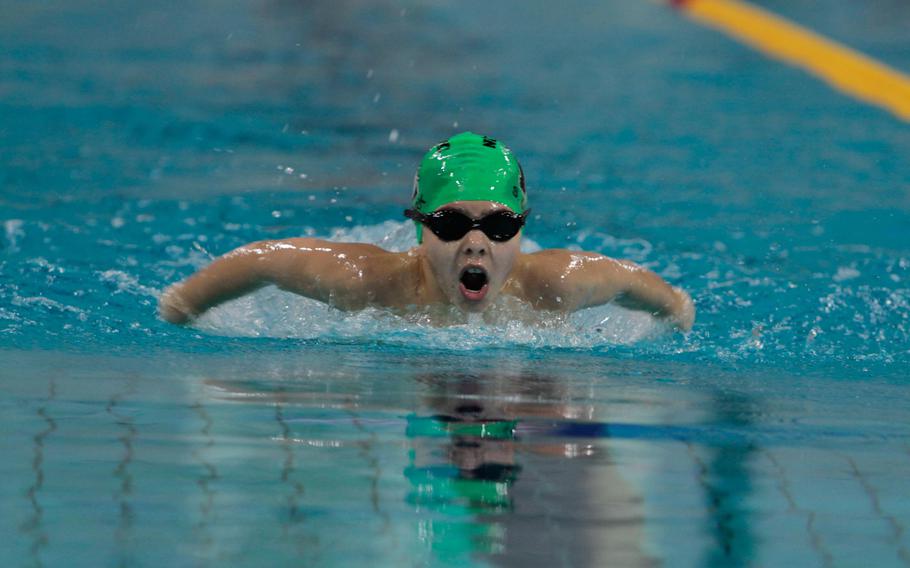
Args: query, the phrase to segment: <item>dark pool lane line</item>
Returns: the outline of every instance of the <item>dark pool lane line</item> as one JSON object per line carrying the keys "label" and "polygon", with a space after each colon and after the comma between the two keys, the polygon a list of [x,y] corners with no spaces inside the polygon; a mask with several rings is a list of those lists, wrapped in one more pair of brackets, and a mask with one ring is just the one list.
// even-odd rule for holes
{"label": "dark pool lane line", "polygon": [[537,437],[584,438],[603,438],[676,441],[710,446],[731,445],[800,445],[808,443],[816,444],[827,440],[841,442],[881,442],[905,440],[910,434],[899,433],[863,432],[853,430],[804,428],[775,428],[751,426],[747,428],[729,427],[722,424],[676,425],[559,421],[543,423],[520,423],[516,431],[518,435],[525,435]]}
{"label": "dark pool lane line", "polygon": [[[361,419],[361,425],[372,432],[397,431],[405,426],[409,437],[446,437],[454,435],[473,435],[481,438],[502,439],[522,439],[526,441],[549,438],[588,439],[616,439],[684,442],[706,446],[775,445],[795,446],[834,443],[909,443],[910,432],[890,431],[864,431],[827,427],[810,427],[792,424],[778,428],[752,425],[747,427],[711,423],[686,425],[603,422],[509,418],[503,419],[454,420],[448,416],[432,415],[420,417]],[[286,419],[286,423],[295,427],[304,427],[309,424],[329,425],[349,424],[348,418],[318,418],[294,417]]]}

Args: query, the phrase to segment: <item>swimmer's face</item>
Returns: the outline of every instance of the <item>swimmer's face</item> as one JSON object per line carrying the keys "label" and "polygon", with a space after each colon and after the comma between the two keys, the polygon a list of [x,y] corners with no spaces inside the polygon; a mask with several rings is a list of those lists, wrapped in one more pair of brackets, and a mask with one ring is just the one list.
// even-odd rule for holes
{"label": "swimmer's face", "polygon": [[[438,285],[452,304],[467,312],[480,312],[487,308],[498,295],[506,282],[520,250],[520,233],[508,241],[500,242],[491,239],[479,229],[472,230],[459,240],[443,241],[424,226],[422,247]],[[454,209],[473,219],[479,219],[495,211],[511,211],[505,205],[488,201],[458,201],[443,206],[438,209]]]}

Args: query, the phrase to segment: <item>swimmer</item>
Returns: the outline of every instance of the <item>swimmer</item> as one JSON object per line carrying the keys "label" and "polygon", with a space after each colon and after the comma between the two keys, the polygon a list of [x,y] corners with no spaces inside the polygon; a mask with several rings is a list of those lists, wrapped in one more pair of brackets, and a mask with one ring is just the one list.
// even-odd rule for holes
{"label": "swimmer", "polygon": [[372,244],[332,242],[313,238],[293,238],[255,242],[229,252],[184,281],[171,286],[160,296],[159,313],[164,320],[179,324],[188,323],[208,309],[270,284],[346,311],[378,307],[406,313],[444,308],[457,313],[483,313],[510,298],[540,311],[569,312],[610,302],[635,310],[643,310],[685,332],[691,329],[696,311],[689,295],[638,264],[589,252],[554,249],[527,254],[520,252],[521,233],[530,212],[522,169],[510,150],[496,140],[468,132],[456,135],[430,149],[420,163],[414,184],[411,206],[404,214],[416,223],[418,245],[406,252],[390,252]]}

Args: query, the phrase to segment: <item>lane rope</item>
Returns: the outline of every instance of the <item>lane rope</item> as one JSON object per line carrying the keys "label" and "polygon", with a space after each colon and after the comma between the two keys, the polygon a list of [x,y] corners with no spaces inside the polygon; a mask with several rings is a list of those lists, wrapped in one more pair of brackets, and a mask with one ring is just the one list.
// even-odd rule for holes
{"label": "lane rope", "polygon": [[910,76],[859,52],[758,7],[740,0],[670,0],[671,4],[706,26],[717,29],[764,53],[803,69],[827,82],[838,90],[855,98],[884,109],[904,121],[910,122]]}

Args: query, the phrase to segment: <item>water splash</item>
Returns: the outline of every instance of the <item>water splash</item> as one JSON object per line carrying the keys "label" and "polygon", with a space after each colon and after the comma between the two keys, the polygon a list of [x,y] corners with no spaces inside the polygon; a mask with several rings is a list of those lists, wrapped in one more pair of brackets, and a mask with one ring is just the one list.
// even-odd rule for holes
{"label": "water splash", "polygon": [[491,323],[473,318],[451,325],[439,326],[423,315],[403,316],[372,308],[356,312],[342,312],[321,303],[270,287],[212,309],[197,320],[195,327],[208,333],[231,336],[312,339],[341,342],[361,342],[444,349],[465,350],[493,347],[601,348],[619,344],[625,345],[657,337],[666,332],[666,327],[646,314],[637,313],[614,306],[600,306],[569,315],[535,313],[530,307],[512,306],[505,308],[513,317],[505,317]]}
{"label": "water splash", "polygon": [[[486,348],[577,349],[640,357],[658,357],[741,365],[849,365],[858,369],[907,361],[910,346],[910,259],[885,249],[796,244],[779,247],[764,257],[708,240],[703,249],[675,251],[641,238],[622,239],[582,227],[567,237],[568,246],[636,260],[692,293],[698,312],[695,329],[688,336],[672,332],[652,317],[612,306],[597,307],[567,316],[538,313],[511,305],[513,317],[484,322],[462,321],[447,327],[435,326],[419,314],[407,318],[379,310],[348,313],[270,287],[209,311],[189,331],[215,349],[226,337],[283,339],[461,350]],[[209,263],[213,257],[264,235],[287,236],[306,234],[342,242],[369,242],[393,251],[404,251],[416,245],[411,221],[294,227],[270,216],[274,202],[259,208],[236,196],[218,205],[160,201],[117,203],[110,212],[128,221],[117,229],[88,206],[81,212],[66,211],[65,223],[45,215],[4,226],[13,227],[15,250],[6,245],[0,262],[0,330],[11,344],[58,343],[65,337],[68,345],[144,344],[154,336],[158,345],[183,345],[188,331],[157,320],[155,308],[161,289]],[[534,239],[524,238],[522,250],[528,254],[542,248]],[[140,216],[172,220],[173,225],[139,221]],[[213,210],[224,209],[223,220],[214,220]],[[281,223],[279,233],[266,223]]]}
{"label": "water splash", "polygon": [[16,252],[19,250],[17,244],[20,238],[24,236],[23,228],[23,220],[19,219],[10,219],[3,222],[4,236],[6,242],[6,246],[10,252]]}

